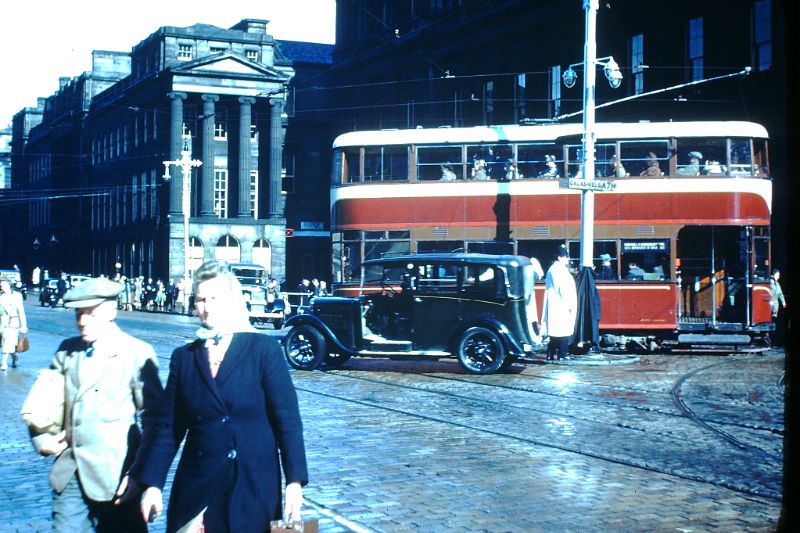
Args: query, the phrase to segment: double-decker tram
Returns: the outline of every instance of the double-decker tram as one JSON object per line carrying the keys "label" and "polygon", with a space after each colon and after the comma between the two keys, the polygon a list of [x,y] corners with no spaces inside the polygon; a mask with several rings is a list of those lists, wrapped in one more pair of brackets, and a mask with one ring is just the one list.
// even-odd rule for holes
{"label": "double-decker tram", "polygon": [[[595,193],[594,234],[594,264],[601,305],[601,344],[643,350],[709,350],[732,351],[762,349],[769,345],[769,332],[773,330],[770,307],[770,223],[772,186],[768,162],[768,132],[755,122],[684,122],[599,123],[596,127],[596,178],[614,182],[613,190]],[[580,247],[580,191],[565,188],[565,178],[581,176],[581,124],[546,124],[349,132],[335,139],[331,199],[334,287],[340,295],[358,290],[362,261],[399,254],[460,251],[520,255],[537,258],[546,270],[561,243],[568,245],[577,272]],[[543,284],[538,282],[535,293],[541,307]]]}

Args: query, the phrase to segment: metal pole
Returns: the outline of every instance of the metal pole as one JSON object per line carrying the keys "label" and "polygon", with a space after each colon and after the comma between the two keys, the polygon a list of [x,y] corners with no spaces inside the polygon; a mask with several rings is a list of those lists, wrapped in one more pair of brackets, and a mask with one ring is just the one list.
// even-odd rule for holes
{"label": "metal pole", "polygon": [[184,284],[182,308],[185,312],[189,313],[189,293],[191,285],[189,270],[189,229],[190,207],[190,191],[191,165],[188,151],[184,151],[182,155],[182,170],[183,174],[182,203],[184,234],[183,238],[184,242]]}
{"label": "metal pole", "polygon": [[[595,98],[596,76],[596,16],[600,0],[584,0],[583,7],[586,12],[585,21],[584,78],[584,84],[583,105],[584,109],[583,124],[584,133],[582,141],[583,155],[582,159],[583,176],[584,180],[593,180],[595,175]],[[581,267],[593,267],[594,213],[594,191],[584,189],[582,193],[581,202]]]}
{"label": "metal pole", "polygon": [[181,167],[183,180],[182,187],[183,234],[184,265],[183,282],[184,280],[183,301],[183,309],[188,312],[189,292],[191,288],[191,284],[189,264],[189,230],[190,208],[190,191],[191,169],[202,165],[202,160],[191,160],[191,136],[187,134],[183,136],[183,145],[180,159],[171,161],[163,161],[165,169],[163,179],[170,180],[169,169],[170,166],[177,166]]}

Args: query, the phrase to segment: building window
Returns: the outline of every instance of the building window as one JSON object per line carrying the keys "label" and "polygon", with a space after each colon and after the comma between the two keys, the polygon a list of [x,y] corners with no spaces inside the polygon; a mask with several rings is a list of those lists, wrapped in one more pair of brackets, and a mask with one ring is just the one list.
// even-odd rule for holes
{"label": "building window", "polygon": [[262,238],[257,240],[253,245],[252,256],[252,262],[259,265],[263,266],[270,274],[272,265],[271,260],[271,246],[268,240]]}
{"label": "building window", "polygon": [[560,115],[561,111],[561,85],[562,81],[561,76],[561,65],[556,65],[551,67],[550,68],[550,73],[549,96],[551,118]]}
{"label": "building window", "polygon": [[632,37],[630,42],[631,54],[631,62],[633,81],[633,94],[640,94],[644,92],[644,67],[643,40],[643,34],[639,34]]}
{"label": "building window", "polygon": [[255,124],[251,124],[250,129],[250,137],[251,141],[253,141],[257,142],[258,138],[258,130],[256,125]]}
{"label": "building window", "polygon": [[690,20],[688,28],[688,54],[689,80],[694,81],[703,79],[703,18],[699,17]]}
{"label": "building window", "polygon": [[190,273],[190,275],[200,267],[204,261],[204,246],[202,242],[199,238],[192,236],[189,240],[189,249],[188,266]]}
{"label": "building window", "polygon": [[131,201],[132,207],[131,212],[133,221],[139,220],[140,216],[140,212],[139,197],[140,193],[138,180],[138,176],[134,175],[131,179],[131,193],[132,191]]}
{"label": "building window", "polygon": [[771,66],[771,58],[772,54],[771,49],[772,42],[771,19],[771,11],[770,0],[758,0],[754,3],[753,12],[753,66],[756,71],[768,70]]}
{"label": "building window", "polygon": [[217,261],[235,263],[240,262],[241,258],[241,252],[239,244],[236,238],[230,235],[225,235],[218,240],[215,250],[215,258]]}
{"label": "building window", "polygon": [[227,131],[226,126],[224,122],[215,122],[214,131],[214,140],[227,140]]}
{"label": "building window", "polygon": [[214,174],[214,210],[216,215],[220,218],[225,218],[227,215],[227,200],[228,178],[228,173],[227,169],[215,169]]}
{"label": "building window", "polygon": [[186,44],[180,44],[178,49],[178,53],[177,57],[179,60],[186,61],[192,60],[193,56],[193,46]]}
{"label": "building window", "polygon": [[228,49],[225,47],[213,47],[213,45],[210,49],[210,53],[212,54],[216,54],[223,53]]}
{"label": "building window", "polygon": [[516,78],[515,91],[516,113],[516,121],[520,120],[526,116],[526,74],[518,74]]}
{"label": "building window", "polygon": [[247,59],[251,61],[258,62],[259,60],[259,51],[257,50],[246,50],[246,55]]}
{"label": "building window", "polygon": [[258,218],[258,170],[251,170],[250,175],[250,207],[250,215],[254,218]]}
{"label": "building window", "polygon": [[485,124],[493,124],[494,100],[494,80],[488,80],[484,85],[484,104]]}

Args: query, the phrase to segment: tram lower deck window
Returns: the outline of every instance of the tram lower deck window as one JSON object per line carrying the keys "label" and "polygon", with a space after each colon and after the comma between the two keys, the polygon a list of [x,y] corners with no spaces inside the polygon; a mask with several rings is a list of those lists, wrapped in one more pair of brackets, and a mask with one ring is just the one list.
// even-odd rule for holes
{"label": "tram lower deck window", "polygon": [[669,279],[669,271],[670,244],[668,239],[653,239],[651,240],[623,240],[621,248],[621,262],[623,279],[631,281],[655,281]]}

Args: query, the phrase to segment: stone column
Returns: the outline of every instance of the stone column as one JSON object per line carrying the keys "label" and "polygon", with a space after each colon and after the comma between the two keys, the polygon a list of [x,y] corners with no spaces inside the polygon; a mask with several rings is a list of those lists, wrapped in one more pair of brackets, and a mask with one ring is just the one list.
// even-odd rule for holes
{"label": "stone column", "polygon": [[270,134],[269,157],[269,201],[268,218],[284,218],[281,190],[282,150],[283,136],[282,119],[283,103],[283,99],[272,99],[270,102]]}
{"label": "stone column", "polygon": [[[182,147],[183,121],[184,123],[183,101],[187,98],[187,94],[183,92],[170,92],[166,94],[170,100],[170,126],[169,149],[169,159],[173,161],[180,159]],[[169,194],[169,214],[180,215],[182,208],[182,172],[178,169],[173,168],[170,171],[171,176]]]}
{"label": "stone column", "polygon": [[239,145],[238,149],[239,163],[238,196],[238,218],[250,218],[251,204],[250,187],[251,179],[250,175],[251,171],[251,143],[250,139],[251,131],[251,106],[257,101],[252,97],[240,97],[238,100],[240,104],[239,125]]}
{"label": "stone column", "polygon": [[202,181],[202,185],[199,192],[201,196],[200,201],[200,217],[215,216],[214,207],[214,149],[215,104],[220,98],[216,95],[205,94],[201,96],[203,102],[202,127],[202,143],[201,156],[202,164],[201,169]]}

